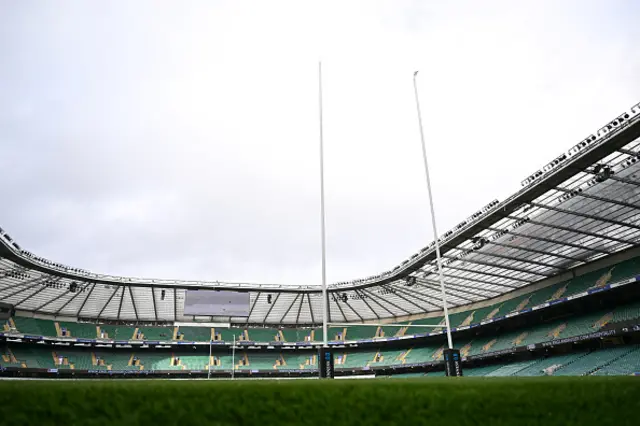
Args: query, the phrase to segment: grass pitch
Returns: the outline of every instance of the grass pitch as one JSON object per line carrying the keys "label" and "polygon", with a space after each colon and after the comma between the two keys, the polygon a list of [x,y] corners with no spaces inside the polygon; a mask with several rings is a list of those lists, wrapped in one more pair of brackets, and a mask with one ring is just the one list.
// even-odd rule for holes
{"label": "grass pitch", "polygon": [[268,424],[303,425],[436,425],[599,425],[640,425],[640,377],[615,377],[553,378],[446,378],[319,381],[315,380],[212,381],[126,380],[31,381],[0,381],[0,425],[127,425],[264,425]]}

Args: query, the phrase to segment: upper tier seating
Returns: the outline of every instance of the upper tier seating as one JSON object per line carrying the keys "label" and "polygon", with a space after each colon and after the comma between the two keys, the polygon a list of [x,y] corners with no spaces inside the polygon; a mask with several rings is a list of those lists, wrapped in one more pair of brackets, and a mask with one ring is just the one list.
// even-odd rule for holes
{"label": "upper tier seating", "polygon": [[[176,335],[174,326],[161,327],[122,325],[99,325],[38,319],[17,316],[13,320],[17,331],[24,334],[53,337],[62,336],[91,339],[106,338],[121,340],[135,340],[142,337],[146,340],[165,341],[175,339],[189,341],[207,341],[212,338],[226,341],[243,340],[262,342],[283,341],[288,342],[323,341],[322,328],[247,328],[241,327],[212,329],[207,327],[179,327]],[[601,268],[593,272],[488,306],[450,314],[451,326],[455,328],[481,322],[487,319],[505,315],[513,311],[528,308],[548,301],[612,283],[640,274],[640,256],[612,266]],[[640,318],[640,300],[633,304],[606,312],[598,312],[592,317],[584,317],[579,320],[570,319],[498,336],[489,339],[479,338],[471,342],[462,342],[469,356],[512,347],[569,337],[596,331],[607,324]],[[406,321],[406,326],[388,326],[378,327],[355,325],[348,327],[329,327],[328,340],[353,340],[416,334],[444,329],[443,316]],[[440,324],[436,328],[408,327],[425,324]],[[8,323],[2,328],[11,329]]]}
{"label": "upper tier seating", "polygon": [[142,334],[144,340],[157,341],[168,341],[173,340],[173,327],[151,327],[145,326],[138,328],[138,332]]}
{"label": "upper tier seating", "polygon": [[[90,339],[96,339],[97,335],[97,329],[95,324],[78,323],[68,322],[62,322],[62,321],[58,323],[61,331],[61,336],[65,334],[66,337],[72,337]],[[67,333],[62,333],[65,329]]]}
{"label": "upper tier seating", "polygon": [[277,337],[279,333],[277,329],[267,328],[250,328],[245,331],[248,336],[248,341],[263,342],[271,342],[276,341]]}
{"label": "upper tier seating", "polygon": [[211,341],[211,328],[207,327],[187,327],[183,326],[178,328],[178,333],[182,335],[182,340],[187,341]]}
{"label": "upper tier seating", "polygon": [[17,330],[22,333],[29,335],[45,336],[57,337],[57,332],[53,321],[35,319],[31,318],[17,316],[13,318],[15,323]]}

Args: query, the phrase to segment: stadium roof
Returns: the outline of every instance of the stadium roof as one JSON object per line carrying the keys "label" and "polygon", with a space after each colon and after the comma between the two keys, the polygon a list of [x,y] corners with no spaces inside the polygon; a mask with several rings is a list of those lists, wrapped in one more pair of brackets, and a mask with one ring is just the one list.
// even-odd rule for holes
{"label": "stadium roof", "polygon": [[[522,181],[522,189],[503,201],[493,201],[440,237],[444,273],[450,307],[482,301],[551,277],[575,267],[635,246],[640,236],[640,102]],[[204,320],[259,324],[317,324],[321,322],[322,304],[319,285],[295,286],[264,284],[146,279],[98,274],[48,261],[23,249],[0,227],[0,300],[14,304],[18,310],[44,314],[90,319],[151,322]],[[355,322],[393,318],[442,310],[442,305],[435,259],[435,243],[433,242],[391,270],[363,279],[329,285],[329,313],[331,322]],[[250,318],[197,318],[183,316],[185,289],[220,289],[248,291],[250,295]]]}

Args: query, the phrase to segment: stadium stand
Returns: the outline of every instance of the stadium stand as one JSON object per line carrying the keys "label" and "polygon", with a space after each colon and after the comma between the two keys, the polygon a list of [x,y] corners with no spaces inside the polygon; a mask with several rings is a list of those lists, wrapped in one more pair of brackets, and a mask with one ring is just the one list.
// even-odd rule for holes
{"label": "stadium stand", "polygon": [[[194,341],[208,341],[212,339],[211,328],[205,327],[176,327],[176,333],[175,340]],[[177,337],[181,336],[181,338]]]}
{"label": "stadium stand", "polygon": [[5,346],[0,348],[0,365],[8,367],[21,367],[21,363],[16,359],[13,353],[10,348]]}
{"label": "stadium stand", "polygon": [[375,356],[375,352],[370,352],[359,352],[343,353],[339,355],[340,363],[336,362],[336,368],[357,368],[370,366],[373,362]]}
{"label": "stadium stand", "polygon": [[517,376],[540,376],[549,375],[554,371],[564,365],[568,364],[585,355],[583,352],[578,352],[565,355],[555,356],[541,359],[533,363],[529,366],[521,370],[516,373]]}
{"label": "stadium stand", "polygon": [[484,376],[488,375],[503,367],[503,364],[497,365],[492,365],[481,367],[474,368],[465,370],[464,373],[465,376],[475,377]]}
{"label": "stadium stand", "polygon": [[390,376],[384,375],[380,375],[376,377],[380,378],[410,378],[412,379],[425,377],[425,373],[399,373],[401,374],[395,374]]}
{"label": "stadium stand", "polygon": [[57,327],[59,330],[58,337],[72,337],[90,339],[97,339],[97,330],[96,325],[92,324],[65,322],[60,321]]}
{"label": "stadium stand", "polygon": [[140,336],[142,340],[164,341],[168,341],[173,340],[173,329],[166,327],[139,327],[134,330],[134,335]]}
{"label": "stadium stand", "polygon": [[508,364],[486,374],[487,377],[503,377],[516,375],[520,371],[525,369],[535,364],[535,361],[523,361],[525,362],[520,362]]}
{"label": "stadium stand", "polygon": [[245,340],[251,341],[264,342],[270,342],[277,341],[279,334],[278,330],[269,328],[247,328],[246,331],[247,338]]}
{"label": "stadium stand", "polygon": [[94,355],[99,362],[107,367],[107,370],[115,370],[119,371],[134,370],[140,370],[139,365],[134,364],[132,353],[128,351],[119,351],[95,350]]}
{"label": "stadium stand", "polygon": [[[69,370],[163,371],[206,370],[210,363],[212,371],[235,369],[239,371],[268,370],[308,370],[317,368],[316,352],[294,352],[280,351],[266,352],[238,351],[234,362],[231,355],[216,348],[212,355],[197,353],[178,353],[132,349],[86,348],[80,349],[67,346],[27,345],[11,342],[1,353],[0,366],[12,367]],[[50,320],[17,316],[3,323],[3,332],[17,332],[25,335],[61,338],[167,341],[205,342],[210,340],[264,342],[317,342],[322,340],[322,328],[294,327],[269,328],[259,327],[214,328],[199,326],[164,326],[97,324]],[[474,337],[454,337],[454,341],[463,358],[494,353],[589,334],[619,324],[631,324],[640,319],[640,300],[625,300],[607,309],[600,308],[578,315],[557,313],[550,321],[521,325],[516,328],[498,328],[491,334],[479,333]],[[589,351],[585,350],[508,364],[502,363],[467,370],[464,375],[477,376],[609,375],[632,374],[640,371],[640,352],[637,345]],[[634,258],[525,294],[479,308],[454,313],[450,316],[452,327],[466,326],[590,289],[594,289],[633,276],[640,271],[640,257]],[[335,370],[349,370],[367,367],[373,368],[400,367],[442,361],[444,340],[433,340],[417,344],[409,340],[401,340],[406,346],[386,347],[376,343],[377,349],[341,349],[336,352]],[[371,326],[329,327],[328,332],[329,341],[371,339],[424,333],[428,328],[410,328],[409,325],[439,324],[435,331],[445,329],[443,316],[410,320],[391,326]]]}
{"label": "stadium stand", "polygon": [[[73,348],[11,344],[2,352],[2,365],[35,368],[138,370],[205,370],[210,362],[208,355],[178,355],[140,351],[116,351],[104,349],[80,352]],[[497,334],[455,342],[464,356],[476,355],[591,333],[616,322],[624,322],[640,318],[640,302],[634,301],[628,304]],[[574,375],[590,374],[605,375],[634,373],[638,368],[638,346],[602,350],[589,353],[581,352],[541,359],[536,362],[504,365],[499,368],[474,371],[469,369],[467,375],[509,376]],[[150,333],[157,338],[179,331],[183,339],[198,341],[211,336],[212,329],[205,327],[182,327],[177,330],[166,327],[139,327],[84,324],[15,317],[15,326],[20,331],[33,334],[68,331],[70,337],[93,338],[92,333],[103,332],[108,335],[133,337],[137,332]],[[336,369],[398,366],[438,361],[442,359],[442,347],[432,346],[391,349],[346,350],[336,355]],[[236,356],[236,368],[240,370],[289,369],[316,368],[316,355],[312,353],[276,353],[238,352]],[[311,335],[314,331],[309,329],[230,329],[219,329],[227,334],[238,332],[238,337],[257,337],[266,338],[271,335],[295,339]],[[231,355],[214,353],[211,360],[213,369],[232,369]],[[384,328],[360,327],[359,331],[373,329],[378,336]],[[333,328],[329,331],[337,336],[344,328]],[[394,327],[391,331],[400,332],[402,327]]]}
{"label": "stadium stand", "polygon": [[379,350],[374,356],[370,366],[383,366],[398,365],[403,364],[404,359],[403,359],[406,352],[405,350]]}
{"label": "stadium stand", "polygon": [[593,374],[596,375],[628,375],[640,373],[640,346],[637,345],[625,354],[614,360],[608,364],[599,367]]}
{"label": "stadium stand", "polygon": [[[232,341],[235,335],[236,340],[262,342],[282,341],[287,342],[322,341],[322,329],[298,328],[221,328],[213,329],[206,327],[164,327],[108,325],[98,325],[65,321],[55,321],[18,316],[13,319],[16,331],[24,334],[57,337],[73,337],[89,339],[106,338],[121,340],[140,340],[165,341],[171,340],[202,341],[215,340]],[[617,264],[520,296],[484,307],[450,314],[451,327],[459,327],[474,324],[562,297],[567,297],[586,290],[599,287],[640,274],[640,258],[636,257]],[[497,341],[473,342],[469,349],[469,356],[493,350],[499,350],[520,345],[587,333],[609,324],[640,318],[640,301],[624,308],[600,313],[602,322],[598,327],[591,318],[584,318],[583,322],[568,320],[565,327],[561,322],[557,324],[558,330],[547,330],[546,325],[531,329],[524,335],[517,334],[500,336]],[[428,329],[397,326],[372,327],[355,325],[348,327],[329,327],[329,340],[356,340],[409,335],[424,332]],[[434,331],[444,330],[444,320],[441,316],[402,322],[407,325],[440,324]],[[5,331],[13,325],[5,322]]]}
{"label": "stadium stand", "polygon": [[35,319],[31,318],[16,316],[14,320],[17,330],[22,333],[31,335],[50,336],[55,337],[57,336],[57,332],[53,321]]}
{"label": "stadium stand", "polygon": [[10,348],[19,364],[26,368],[56,368],[57,360],[54,359],[53,352],[48,348],[27,347],[22,345],[16,345]]}
{"label": "stadium stand", "polygon": [[277,368],[281,370],[291,370],[304,369],[306,363],[308,366],[309,359],[309,355],[302,354],[296,353],[291,354],[289,353],[282,353],[280,356],[280,360],[276,361]]}
{"label": "stadium stand", "polygon": [[277,366],[277,360],[280,358],[278,354],[274,353],[254,353],[243,352],[239,353],[236,353],[236,359],[239,361],[235,364],[237,369],[263,370],[275,369]]}
{"label": "stadium stand", "polygon": [[638,349],[634,347],[622,346],[613,348],[605,349],[594,351],[576,359],[572,362],[566,364],[559,368],[554,374],[558,376],[579,376],[591,374],[599,369],[609,365],[623,356],[628,354]]}

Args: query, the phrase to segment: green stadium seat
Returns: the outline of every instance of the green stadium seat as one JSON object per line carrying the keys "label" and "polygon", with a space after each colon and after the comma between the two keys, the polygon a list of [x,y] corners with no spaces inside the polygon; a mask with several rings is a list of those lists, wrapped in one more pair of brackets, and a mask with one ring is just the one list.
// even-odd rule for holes
{"label": "green stadium seat", "polygon": [[193,341],[202,342],[211,340],[211,328],[207,327],[200,327],[180,326],[179,329],[179,333],[183,336],[181,340],[188,341]]}
{"label": "green stadium seat", "polygon": [[558,376],[577,376],[586,375],[596,371],[601,368],[609,365],[623,356],[637,350],[637,347],[621,346],[616,348],[603,349],[592,352],[578,358],[574,361],[563,366],[553,373]]}
{"label": "green stadium seat", "polygon": [[89,339],[96,339],[97,335],[96,325],[94,324],[67,322],[60,321],[59,324],[60,328],[68,330],[68,334],[71,337]]}

